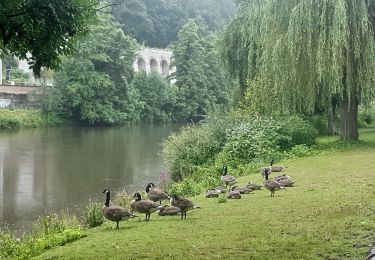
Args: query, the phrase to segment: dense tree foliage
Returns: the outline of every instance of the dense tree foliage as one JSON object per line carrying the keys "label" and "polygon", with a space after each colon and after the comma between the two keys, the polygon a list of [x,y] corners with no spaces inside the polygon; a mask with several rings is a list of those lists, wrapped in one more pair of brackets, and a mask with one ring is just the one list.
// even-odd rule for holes
{"label": "dense tree foliage", "polygon": [[203,45],[205,50],[203,57],[204,81],[206,92],[208,98],[210,109],[213,110],[219,109],[223,106],[229,107],[233,103],[234,94],[237,90],[237,83],[229,81],[229,76],[223,66],[218,49],[219,42],[219,38],[215,35],[211,35],[203,39]]}
{"label": "dense tree foliage", "polygon": [[136,90],[131,89],[130,82],[133,76],[132,64],[134,59],[137,46],[135,41],[131,38],[125,35],[117,22],[109,15],[104,14],[100,16],[100,23],[92,26],[90,34],[78,44],[76,53],[63,61],[61,70],[55,74],[55,92],[52,98],[54,98],[54,109],[58,108],[65,114],[74,119],[92,124],[116,124],[129,120],[138,120],[138,110],[140,106],[137,102],[139,98]]}
{"label": "dense tree foliage", "polygon": [[176,72],[171,76],[176,80],[175,84],[178,88],[176,109],[175,111],[177,119],[186,120],[198,118],[206,115],[215,108],[226,105],[232,97],[228,89],[229,84],[227,81],[223,71],[220,66],[211,38],[205,41],[200,34],[197,24],[193,20],[189,20],[182,28],[179,33],[173,52],[173,58],[174,60],[172,65],[176,66]]}
{"label": "dense tree foliage", "polygon": [[95,20],[99,2],[98,0],[29,0],[25,1],[11,0],[2,0],[0,3],[0,52],[7,52],[20,58],[27,59],[35,74],[39,75],[41,67],[56,68],[59,63],[61,54],[69,54],[73,49],[75,39],[87,31],[89,24]]}
{"label": "dense tree foliage", "polygon": [[311,112],[315,110],[317,104],[330,107],[334,98],[337,102],[340,110],[341,125],[340,130],[340,136],[342,140],[358,140],[357,121],[358,103],[369,103],[374,97],[375,89],[375,53],[374,22],[374,2],[367,0],[352,1],[348,0],[331,1],[327,0],[312,1],[308,0],[241,0],[240,5],[240,11],[232,23],[227,28],[223,42],[223,53],[228,66],[233,75],[237,75],[243,87],[249,86],[248,92],[255,107],[263,107],[264,111],[277,110],[283,113],[296,112]]}
{"label": "dense tree foliage", "polygon": [[139,72],[133,77],[133,63],[137,46],[136,41],[124,34],[119,25],[110,14],[103,14],[99,17],[101,22],[93,26],[90,33],[76,46],[77,52],[63,60],[61,70],[55,73],[55,87],[44,103],[46,110],[59,112],[76,121],[91,124],[119,124],[130,121],[165,122],[191,120],[199,119],[215,109],[226,109],[232,98],[232,91],[228,89],[230,85],[224,70],[220,64],[217,51],[215,37],[202,38],[196,23],[191,19],[181,30],[175,49],[174,60],[177,70],[168,80],[156,73],[147,74],[143,71]]}
{"label": "dense tree foliage", "polygon": [[176,99],[177,89],[174,85],[169,84],[167,80],[160,75],[156,73],[151,73],[148,75],[143,71],[139,71],[135,76],[132,82],[132,87],[138,91],[139,95],[139,103],[143,106],[140,110],[140,120],[148,122],[169,122],[173,120],[173,109],[176,103]]}
{"label": "dense tree foliage", "polygon": [[199,22],[202,31],[207,35],[212,32],[222,29],[227,22],[232,18],[235,12],[236,8],[235,4],[233,0],[204,0],[206,1],[197,0],[111,0],[112,3],[120,5],[113,9],[113,14],[123,26],[124,31],[131,36],[135,38],[140,42],[152,47],[158,47],[163,48],[167,46],[177,38],[178,32],[188,19],[192,18]]}

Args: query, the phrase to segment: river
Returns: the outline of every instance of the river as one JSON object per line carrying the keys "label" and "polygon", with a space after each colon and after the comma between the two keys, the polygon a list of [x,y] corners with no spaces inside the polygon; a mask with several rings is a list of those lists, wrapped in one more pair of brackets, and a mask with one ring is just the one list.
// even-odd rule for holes
{"label": "river", "polygon": [[172,132],[181,128],[178,124],[153,125],[151,124],[130,126],[105,128],[69,127],[38,129],[22,129],[15,132],[0,132],[0,226],[6,226],[17,233],[29,230],[35,220],[46,213],[55,212],[59,213],[63,210],[80,211],[90,200],[104,203],[104,196],[101,192],[106,188],[115,191],[144,189],[149,182],[160,183],[160,173],[167,171],[159,154],[161,141]]}

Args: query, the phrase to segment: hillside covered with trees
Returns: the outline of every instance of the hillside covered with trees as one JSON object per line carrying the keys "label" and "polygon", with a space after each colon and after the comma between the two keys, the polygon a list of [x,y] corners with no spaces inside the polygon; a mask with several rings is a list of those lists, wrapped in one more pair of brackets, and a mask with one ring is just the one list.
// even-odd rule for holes
{"label": "hillside covered with trees", "polygon": [[132,0],[128,1],[120,0],[110,0],[116,6],[112,9],[112,13],[122,26],[124,32],[128,34],[142,44],[151,47],[164,48],[176,41],[178,33],[182,26],[187,23],[188,19],[194,19],[198,25],[202,34],[206,36],[214,32],[223,30],[225,26],[233,17],[236,11],[235,0],[207,0],[203,1],[197,0]]}

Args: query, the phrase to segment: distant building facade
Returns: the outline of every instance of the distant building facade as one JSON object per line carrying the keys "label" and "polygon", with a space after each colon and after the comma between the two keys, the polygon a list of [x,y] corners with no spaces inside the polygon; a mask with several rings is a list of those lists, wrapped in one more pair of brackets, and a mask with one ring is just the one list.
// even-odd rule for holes
{"label": "distant building facade", "polygon": [[169,50],[163,49],[145,48],[138,51],[136,58],[133,64],[134,72],[145,71],[145,73],[156,72],[165,77],[170,75],[171,73],[175,72],[175,68],[171,66],[173,52]]}

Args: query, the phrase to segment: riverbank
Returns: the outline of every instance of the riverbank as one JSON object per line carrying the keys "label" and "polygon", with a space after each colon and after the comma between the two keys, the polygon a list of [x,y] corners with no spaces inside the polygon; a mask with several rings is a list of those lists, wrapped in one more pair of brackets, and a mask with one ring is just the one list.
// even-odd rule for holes
{"label": "riverbank", "polygon": [[[288,166],[287,173],[297,182],[294,188],[279,192],[271,199],[269,191],[263,189],[250,195],[244,195],[241,200],[230,200],[219,204],[217,199],[207,199],[202,195],[191,198],[194,202],[200,203],[202,209],[189,212],[186,220],[181,221],[178,217],[161,217],[154,214],[149,222],[135,220],[121,222],[119,230],[114,229],[115,224],[107,222],[102,226],[86,231],[86,237],[67,245],[49,250],[35,259],[139,259],[144,258],[161,259],[165,258],[178,259],[183,256],[188,259],[217,259],[221,258],[238,259],[364,259],[374,240],[373,231],[375,227],[375,203],[373,199],[375,187],[371,181],[374,177],[375,171],[371,164],[375,158],[375,130],[371,128],[361,130],[362,143],[347,145],[345,149],[331,149],[316,155],[282,163]],[[258,172],[238,179],[241,185],[250,181],[261,182],[261,177]],[[335,136],[318,140],[322,147],[334,147],[329,145],[335,142]]]}
{"label": "riverbank", "polygon": [[43,113],[41,109],[24,109],[18,108],[16,109],[0,109],[0,130],[13,130],[21,128],[31,128],[46,127],[57,126],[65,124],[69,124],[57,115],[52,113],[47,114]]}

